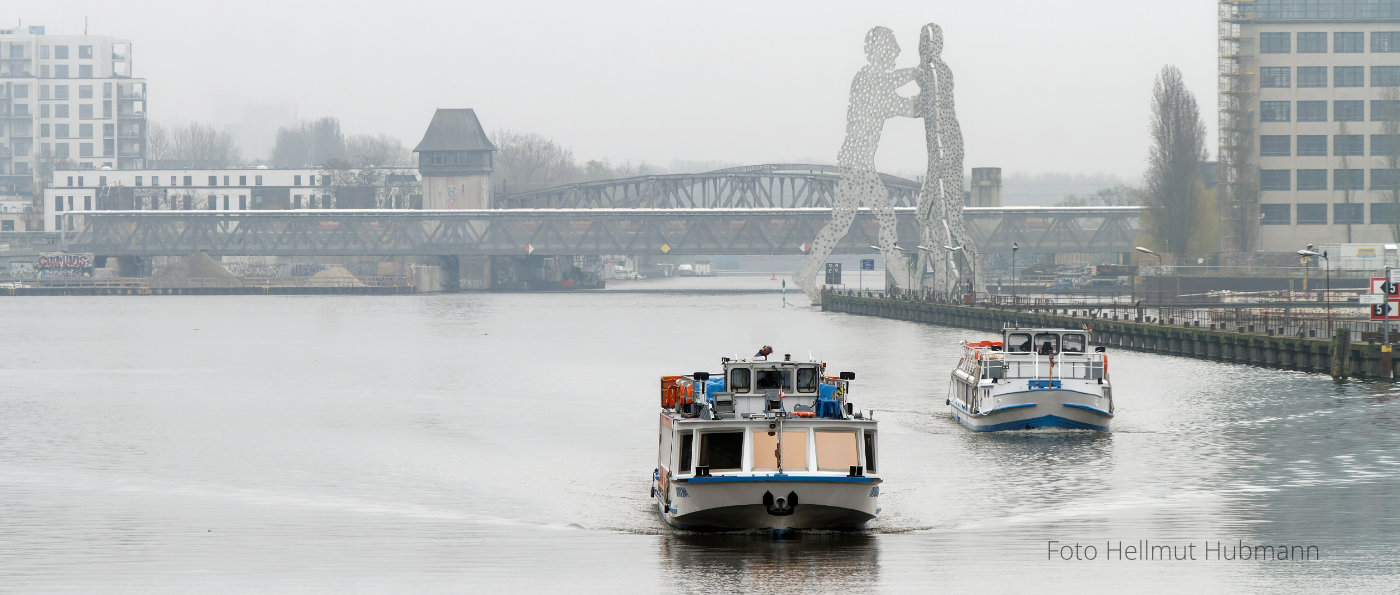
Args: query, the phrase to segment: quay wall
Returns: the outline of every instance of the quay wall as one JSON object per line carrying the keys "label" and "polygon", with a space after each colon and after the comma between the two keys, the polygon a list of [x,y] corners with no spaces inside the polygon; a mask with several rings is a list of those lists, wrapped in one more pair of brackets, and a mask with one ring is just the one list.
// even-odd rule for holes
{"label": "quay wall", "polygon": [[1026,327],[1079,328],[1087,326],[1092,330],[1094,343],[1114,348],[1268,367],[1305,372],[1329,373],[1336,377],[1382,377],[1387,359],[1394,373],[1396,362],[1382,355],[1381,345],[1370,343],[1352,343],[1348,329],[1338,329],[1333,340],[1252,332],[1250,328],[1216,328],[1138,321],[1126,316],[1117,320],[1111,315],[1098,315],[1094,306],[1060,306],[1048,311],[1026,311],[992,306],[944,304],[897,299],[827,293],[822,300],[823,310],[999,333],[1007,325]]}

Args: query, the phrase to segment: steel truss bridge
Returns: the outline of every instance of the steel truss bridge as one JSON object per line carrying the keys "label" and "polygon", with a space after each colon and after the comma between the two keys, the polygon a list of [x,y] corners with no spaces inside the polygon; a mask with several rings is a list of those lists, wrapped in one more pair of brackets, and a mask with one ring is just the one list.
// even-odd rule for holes
{"label": "steel truss bridge", "polygon": [[[203,251],[215,255],[281,256],[510,255],[718,255],[801,254],[831,217],[830,208],[533,208],[437,211],[403,210],[175,211],[102,211],[64,214],[62,245],[66,251],[115,256],[185,255]],[[1013,207],[964,209],[980,253],[1007,252],[1015,241],[1023,254],[1069,252],[1100,254],[1131,252],[1141,207]],[[870,211],[862,209],[835,253],[869,253],[878,240],[878,224]],[[911,249],[920,241],[913,207],[896,208],[900,244]]]}
{"label": "steel truss bridge", "polygon": [[[829,165],[797,164],[767,164],[732,168],[703,173],[652,175],[572,184],[498,197],[497,208],[570,208],[738,209],[750,208],[830,208],[839,178],[839,169]],[[897,207],[913,207],[917,205],[921,182],[880,174]]]}

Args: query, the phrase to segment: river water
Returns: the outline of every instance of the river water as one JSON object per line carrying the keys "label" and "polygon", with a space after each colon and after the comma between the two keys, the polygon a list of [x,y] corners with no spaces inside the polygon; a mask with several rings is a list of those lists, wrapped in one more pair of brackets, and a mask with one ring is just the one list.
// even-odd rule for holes
{"label": "river water", "polygon": [[[467,294],[377,297],[73,297],[4,299],[0,308],[0,591],[318,591],[609,590],[891,591],[936,588],[958,591],[1334,591],[1395,592],[1400,579],[1400,389],[1383,384],[1128,352],[1110,352],[1118,414],[1112,434],[1073,432],[972,434],[951,420],[942,400],[961,339],[985,337],[974,332],[783,306],[778,294],[607,293]],[[747,355],[761,345],[858,373],[853,399],[881,420],[882,517],[856,534],[693,535],[672,532],[659,520],[649,497],[660,375],[717,369],[721,355]],[[1316,560],[1219,560],[1240,545],[1316,546]],[[1125,547],[1168,545],[1196,559],[1132,560]],[[714,286],[776,288],[767,276]],[[636,285],[665,290],[665,281]]]}

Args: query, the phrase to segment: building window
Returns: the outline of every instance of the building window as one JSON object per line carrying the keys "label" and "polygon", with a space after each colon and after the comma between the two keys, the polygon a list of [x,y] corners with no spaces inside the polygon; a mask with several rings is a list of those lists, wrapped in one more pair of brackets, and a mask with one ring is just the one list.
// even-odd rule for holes
{"label": "building window", "polygon": [[247,210],[247,195],[239,195],[239,210]]}
{"label": "building window", "polygon": [[1359,87],[1364,86],[1364,69],[1360,66],[1336,66],[1333,71],[1334,87]]}
{"label": "building window", "polygon": [[263,183],[263,176],[261,175],[255,175],[255,185],[261,186]]}
{"label": "building window", "polygon": [[79,99],[91,99],[93,96],[93,85],[79,85]]}
{"label": "building window", "polygon": [[183,185],[188,187],[193,185],[192,180],[193,176],[185,175],[187,176],[183,176]]}
{"label": "building window", "polygon": [[1285,32],[1266,32],[1260,34],[1260,53],[1276,54],[1277,53],[1290,53],[1290,34]]}
{"label": "building window", "polygon": [[1400,100],[1371,100],[1371,121],[1400,120]]}
{"label": "building window", "polygon": [[1364,135],[1333,135],[1333,147],[1334,155],[1339,156],[1360,156],[1364,155]]}
{"label": "building window", "polygon": [[293,200],[293,209],[302,209],[302,195],[294,195]]}
{"label": "building window", "polygon": [[1371,190],[1387,190],[1396,189],[1400,184],[1400,170],[1394,169],[1371,169]]}
{"label": "building window", "polygon": [[94,157],[93,147],[93,143],[80,143],[80,157]]}
{"label": "building window", "polygon": [[208,185],[211,186],[217,186],[217,176],[213,175],[209,175],[211,176],[208,176]]}
{"label": "building window", "polygon": [[1400,87],[1400,66],[1374,66],[1371,68],[1372,84],[1373,87]]}
{"label": "building window", "polygon": [[1327,121],[1327,101],[1297,101],[1298,122],[1323,122]]}
{"label": "building window", "polygon": [[1290,135],[1262,135],[1260,138],[1260,156],[1291,156],[1292,151],[1291,148],[1292,140]]}
{"label": "building window", "polygon": [[54,45],[53,48],[54,59],[69,59],[69,50],[68,46],[64,45]]}
{"label": "building window", "polygon": [[92,196],[84,196],[84,210],[88,210],[88,211],[92,210]]}
{"label": "building window", "polygon": [[54,148],[54,156],[56,157],[65,158],[70,156],[68,143],[55,143]]}
{"label": "building window", "polygon": [[246,175],[240,175],[239,178],[239,182],[240,186],[247,186]]}
{"label": "building window", "polygon": [[207,210],[217,210],[217,196],[211,195],[207,199]]}
{"label": "building window", "polygon": [[0,231],[6,232],[10,232],[14,231],[14,220],[5,220],[0,222]]}
{"label": "building window", "polygon": [[294,178],[294,186],[301,186],[302,175],[295,175]]}
{"label": "building window", "polygon": [[1364,209],[1365,205],[1361,203],[1333,203],[1333,222],[1337,224],[1364,224]]}
{"label": "building window", "polygon": [[49,118],[51,114],[51,106],[48,104],[41,104],[40,109],[40,116],[43,118]]}
{"label": "building window", "polygon": [[93,45],[78,45],[78,55],[79,59],[93,59]]}
{"label": "building window", "polygon": [[223,185],[225,186],[229,186],[230,184],[230,178],[228,175],[224,175],[226,176],[223,176]]}
{"label": "building window", "polygon": [[89,139],[93,138],[93,124],[79,124],[79,137]]}
{"label": "building window", "polygon": [[1297,179],[1297,188],[1299,191],[1310,190],[1327,190],[1327,170],[1323,169],[1300,169],[1296,171]]}
{"label": "building window", "polygon": [[1327,75],[1327,68],[1324,66],[1314,66],[1310,67],[1298,67],[1297,71],[1298,83],[1298,88],[1324,88],[1328,86]]}
{"label": "building window", "polygon": [[44,45],[39,47],[39,57],[42,59],[49,59],[51,51],[51,46]]}
{"label": "building window", "polygon": [[1371,52],[1378,53],[1387,53],[1400,52],[1400,32],[1371,32]]}
{"label": "building window", "polygon": [[69,65],[56,65],[54,68],[54,78],[64,79],[69,78]]}
{"label": "building window", "polygon": [[1396,215],[1400,210],[1395,203],[1373,203],[1371,206],[1371,220],[1373,224],[1381,224],[1400,223],[1397,219]]}
{"label": "building window", "polygon": [[12,90],[15,99],[27,99],[29,86],[26,84],[20,83],[22,84],[16,84]]}
{"label": "building window", "polygon": [[58,104],[54,106],[54,118],[70,118],[70,106],[67,104]]}
{"label": "building window", "polygon": [[1364,52],[1364,33],[1360,32],[1337,32],[1333,34],[1334,47],[1333,50],[1336,53],[1359,53]]}
{"label": "building window", "polygon": [[1260,84],[1261,88],[1287,88],[1291,87],[1291,68],[1287,67],[1262,67],[1260,70]]}
{"label": "building window", "polygon": [[1291,209],[1289,204],[1260,204],[1260,225],[1289,225],[1291,221],[1290,213]]}
{"label": "building window", "polygon": [[79,74],[79,78],[83,78],[88,79],[93,78],[93,66],[89,64],[84,64],[78,66]]}
{"label": "building window", "polygon": [[1333,182],[1333,190],[1364,190],[1364,169],[1336,169],[1332,171],[1334,175]]}
{"label": "building window", "polygon": [[40,138],[46,138],[50,137],[50,124],[40,124]]}
{"label": "building window", "polygon": [[1396,142],[1400,137],[1393,135],[1371,135],[1371,156],[1387,156],[1396,151],[1400,151],[1400,145]]}
{"label": "building window", "polygon": [[229,195],[223,195],[223,210],[230,210],[230,200]]}
{"label": "building window", "polygon": [[59,196],[55,196],[55,212],[63,212],[63,197]]}
{"label": "building window", "polygon": [[1297,224],[1302,225],[1323,225],[1327,224],[1327,204],[1297,204]]}
{"label": "building window", "polygon": [[54,124],[54,133],[57,138],[70,138],[70,125],[66,124]]}
{"label": "building window", "polygon": [[1287,191],[1291,190],[1291,170],[1260,170],[1260,189],[1267,191]]}
{"label": "building window", "polygon": [[69,100],[69,89],[68,85],[54,85],[52,89],[53,93],[53,98],[59,100]]}
{"label": "building window", "polygon": [[135,186],[143,186],[143,176],[137,175],[139,176],[135,176]]}
{"label": "building window", "polygon": [[1324,32],[1301,32],[1297,34],[1297,44],[1299,53],[1327,53],[1327,34]]}
{"label": "building window", "polygon": [[1364,121],[1364,100],[1334,100],[1333,113],[1335,121]]}
{"label": "building window", "polygon": [[1291,118],[1289,101],[1260,101],[1260,112],[1261,122],[1289,122]]}
{"label": "building window", "polygon": [[172,186],[177,186],[178,184],[177,177],[172,175],[171,177],[170,175],[170,180],[169,184]]}

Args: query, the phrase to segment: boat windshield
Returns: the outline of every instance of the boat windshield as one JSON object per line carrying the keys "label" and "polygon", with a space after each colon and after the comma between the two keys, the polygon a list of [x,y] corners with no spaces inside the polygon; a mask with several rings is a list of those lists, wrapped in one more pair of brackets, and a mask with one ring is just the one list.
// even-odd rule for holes
{"label": "boat windshield", "polygon": [[1041,355],[1053,355],[1059,352],[1059,335],[1051,333],[1036,333],[1034,341],[1034,345],[1037,351]]}
{"label": "boat windshield", "polygon": [[756,388],[760,390],[773,389],[786,389],[791,390],[792,387],[791,376],[784,371],[775,369],[763,370],[756,370]]}
{"label": "boat windshield", "polygon": [[747,368],[731,368],[728,372],[729,391],[737,393],[745,393],[749,391],[751,378],[751,370]]}
{"label": "boat windshield", "polygon": [[817,390],[819,373],[816,367],[802,367],[797,369],[797,390],[800,392],[811,392]]}
{"label": "boat windshield", "polygon": [[1085,336],[1081,334],[1067,334],[1063,336],[1063,351],[1067,353],[1083,353],[1085,350]]}
{"label": "boat windshield", "polygon": [[1020,352],[1024,353],[1032,351],[1031,336],[1029,333],[1012,333],[1008,335],[1005,348],[1009,352]]}

